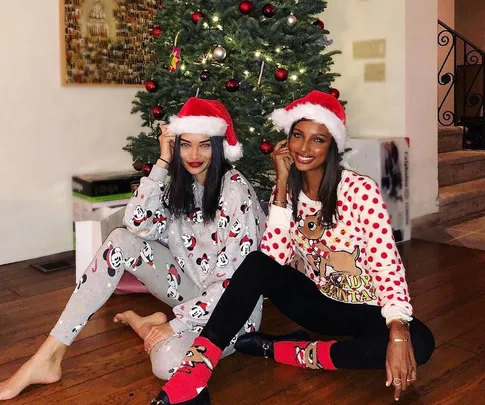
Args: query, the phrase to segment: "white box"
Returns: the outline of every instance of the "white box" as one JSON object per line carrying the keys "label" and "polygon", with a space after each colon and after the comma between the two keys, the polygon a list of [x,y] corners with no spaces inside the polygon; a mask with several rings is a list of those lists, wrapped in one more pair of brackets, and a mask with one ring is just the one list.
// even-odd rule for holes
{"label": "white box", "polygon": [[409,206],[409,138],[349,138],[348,147],[352,149],[349,153],[347,160],[351,169],[361,174],[371,177],[378,184],[392,221],[393,234],[397,243],[410,240],[411,236],[411,225]]}

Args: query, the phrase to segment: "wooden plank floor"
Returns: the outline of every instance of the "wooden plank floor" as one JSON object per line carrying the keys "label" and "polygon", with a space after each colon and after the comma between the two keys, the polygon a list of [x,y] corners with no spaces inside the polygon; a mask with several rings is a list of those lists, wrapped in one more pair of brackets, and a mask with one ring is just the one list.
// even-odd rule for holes
{"label": "wooden plank floor", "polygon": [[[418,382],[398,403],[420,405],[485,404],[485,252],[419,240],[413,240],[400,247],[405,263],[416,315],[429,324],[436,338],[437,348],[430,362],[418,370]],[[117,312],[132,309],[145,316],[156,310],[168,310],[165,306],[149,295],[129,295],[125,296],[113,296],[103,308],[97,312],[67,353],[63,366],[63,379],[53,385],[31,387],[15,399],[4,403],[45,405],[60,404],[147,404],[160,389],[162,383],[152,375],[150,364],[140,339],[127,327],[111,322]],[[384,385],[385,372],[369,371],[318,372],[279,365],[269,360],[234,354],[221,362],[214,373],[210,386],[213,405],[240,403],[248,405],[344,405],[348,404],[385,405],[394,403],[391,390]],[[49,274],[42,274],[30,266],[36,260],[0,266],[0,381],[8,377],[38,348],[53,326],[72,291],[75,277],[73,268]],[[280,333],[292,330],[297,326],[287,320],[266,302],[262,330],[273,333]]]}

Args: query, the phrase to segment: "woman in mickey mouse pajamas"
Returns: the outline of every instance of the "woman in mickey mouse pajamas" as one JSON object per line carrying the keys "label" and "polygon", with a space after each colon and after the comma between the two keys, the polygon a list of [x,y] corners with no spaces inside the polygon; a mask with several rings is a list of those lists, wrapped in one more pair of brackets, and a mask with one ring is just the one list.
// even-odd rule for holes
{"label": "woman in mickey mouse pajamas", "polygon": [[269,357],[278,362],[302,368],[333,370],[342,368],[355,369],[380,369],[386,372],[385,385],[393,386],[395,400],[417,379],[416,368],[428,360],[434,349],[434,336],[421,321],[413,317],[403,265],[392,234],[391,222],[378,187],[372,179],[341,167],[341,157],[346,142],[345,111],[336,98],[319,91],[313,91],[306,96],[273,113],[272,119],[276,127],[285,131],[289,139],[278,143],[272,155],[276,171],[276,183],[273,193],[270,212],[260,252],[252,252],[239,267],[205,327],[195,341],[178,370],[151,404],[158,405],[210,405],[207,383],[224,349],[248,317],[261,294],[269,298],[283,314],[307,329],[328,336],[349,336],[348,340],[312,341],[304,330],[283,336],[273,336],[249,332],[238,339],[235,349],[246,354]]}
{"label": "woman in mickey mouse pajamas", "polygon": [[[50,335],[35,355],[8,380],[0,384],[0,401],[14,397],[30,384],[55,382],[61,378],[61,361],[66,350],[91,317],[111,296],[125,271],[132,273],[159,299],[173,307],[175,318],[168,323],[166,314],[158,313],[143,318],[131,311],[116,315],[115,320],[127,323],[144,339],[146,349],[150,356],[154,375],[167,380],[183,359],[192,342],[203,328],[236,269],[247,255],[258,248],[263,231],[264,215],[252,187],[243,176],[226,162],[238,160],[242,155],[242,148],[237,140],[230,115],[219,101],[190,98],[176,116],[171,117],[169,125],[163,127],[160,142],[161,155],[149,176],[141,179],[140,185],[127,206],[124,221],[126,227],[113,230],[77,284],[67,305]],[[251,313],[231,339],[223,355],[231,354],[238,335],[258,329],[261,321],[262,301],[261,296],[254,304]],[[169,183],[164,183],[169,173],[171,179]],[[167,241],[168,248],[158,242]]]}

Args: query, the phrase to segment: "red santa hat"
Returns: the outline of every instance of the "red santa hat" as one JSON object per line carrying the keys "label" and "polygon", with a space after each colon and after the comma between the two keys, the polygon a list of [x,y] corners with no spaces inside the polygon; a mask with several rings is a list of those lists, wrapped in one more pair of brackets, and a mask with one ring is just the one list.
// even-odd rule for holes
{"label": "red santa hat", "polygon": [[285,108],[277,109],[271,114],[271,119],[278,130],[283,130],[288,136],[293,124],[302,119],[307,119],[325,125],[336,142],[339,152],[343,152],[347,141],[346,114],[344,108],[336,98],[330,94],[314,90],[302,98],[296,100],[291,103]]}
{"label": "red santa hat", "polygon": [[183,133],[202,134],[210,136],[224,136],[224,155],[227,160],[233,162],[242,157],[243,153],[242,145],[238,141],[234,129],[233,123],[229,113],[222,103],[216,100],[212,100],[190,97],[180,110],[178,114],[170,117],[168,128],[173,134],[178,135]]}

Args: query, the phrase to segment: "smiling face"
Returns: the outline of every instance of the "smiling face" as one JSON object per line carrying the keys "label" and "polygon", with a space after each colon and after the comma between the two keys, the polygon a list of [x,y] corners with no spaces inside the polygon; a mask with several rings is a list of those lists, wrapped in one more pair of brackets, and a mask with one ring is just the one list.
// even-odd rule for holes
{"label": "smiling face", "polygon": [[208,169],[211,163],[212,154],[211,139],[209,136],[201,134],[182,134],[180,138],[180,157],[182,164],[187,171],[194,176],[200,184],[204,184]]}
{"label": "smiling face", "polygon": [[322,171],[332,142],[332,137],[326,126],[310,120],[305,120],[297,123],[294,128],[289,140],[288,147],[297,169],[302,172]]}

